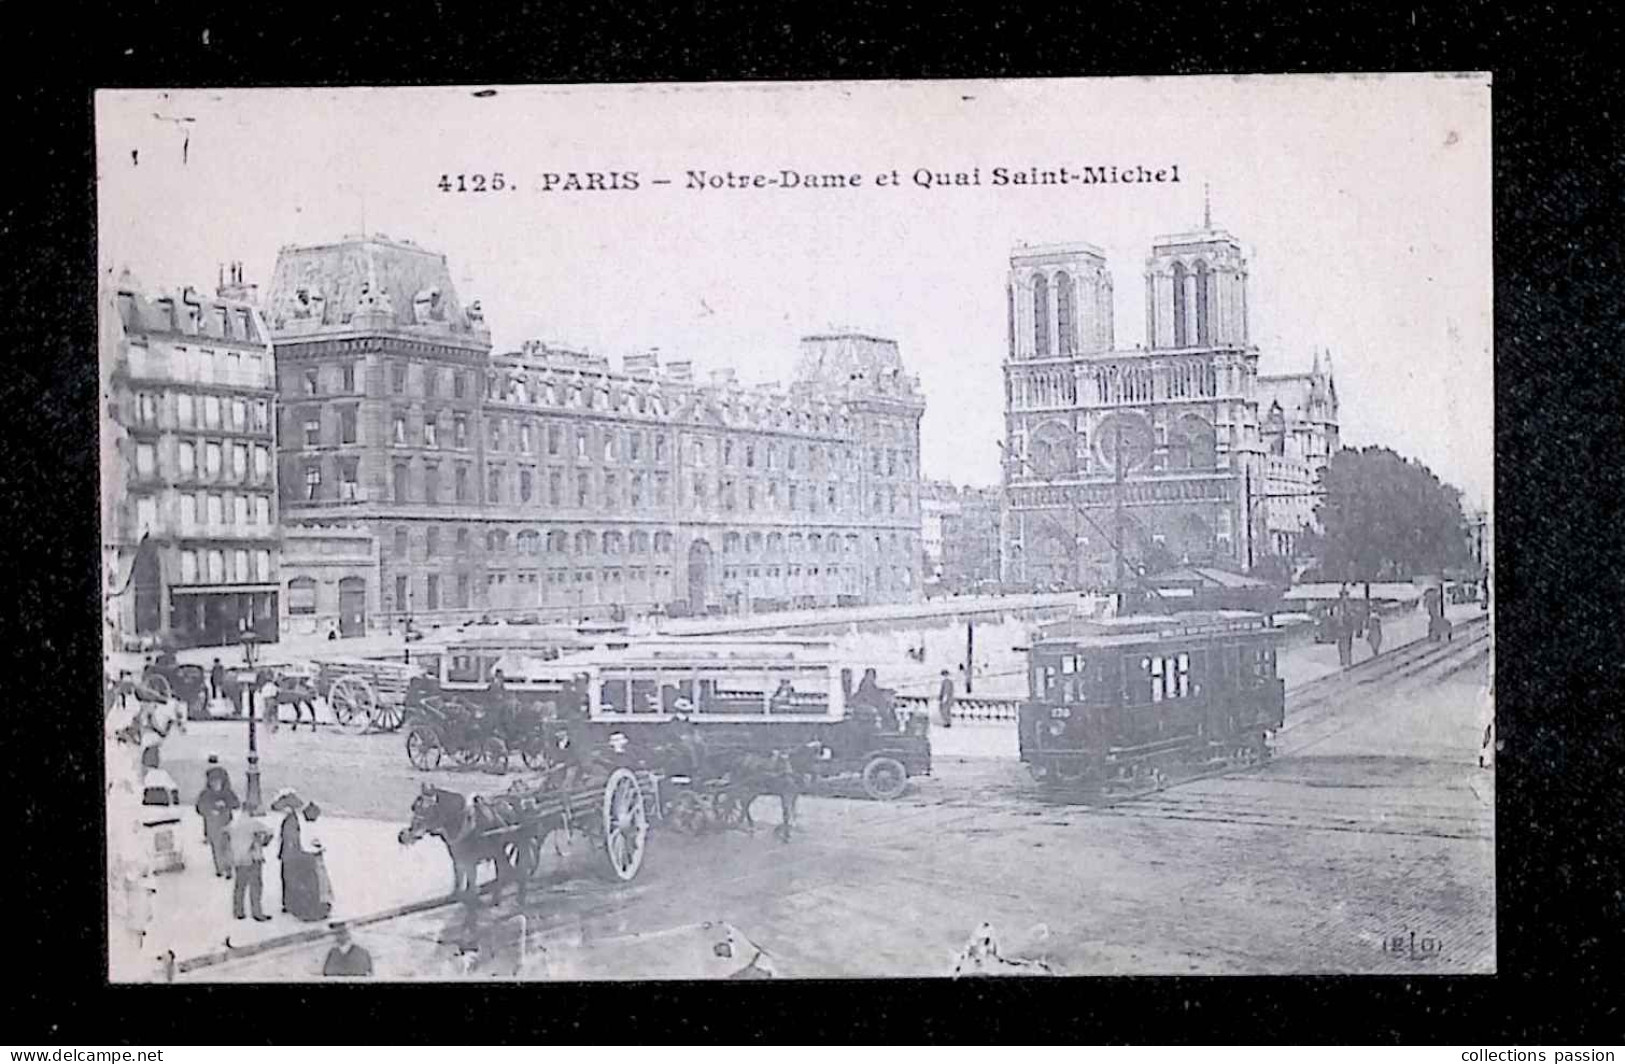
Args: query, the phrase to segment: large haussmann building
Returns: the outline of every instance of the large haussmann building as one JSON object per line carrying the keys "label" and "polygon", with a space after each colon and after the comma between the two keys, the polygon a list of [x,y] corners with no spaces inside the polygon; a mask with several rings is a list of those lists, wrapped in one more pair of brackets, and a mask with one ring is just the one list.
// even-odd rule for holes
{"label": "large haussmann building", "polygon": [[[919,423],[924,407],[917,380],[905,372],[895,341],[851,333],[805,337],[792,384],[745,387],[724,371],[696,381],[691,364],[638,355],[614,371],[605,358],[535,342],[509,353],[495,353],[478,302],[461,303],[444,257],[405,242],[371,237],[281,251],[266,306],[277,362],[284,519],[301,561],[290,555],[284,588],[292,627],[352,634],[404,616],[429,621],[479,616],[566,618],[605,614],[745,612],[803,606],[910,601],[920,595]],[[369,566],[356,532],[371,532],[378,553]]]}
{"label": "large haussmann building", "polygon": [[268,330],[248,291],[236,282],[212,298],[190,289],[146,292],[126,275],[102,288],[99,318],[100,337],[102,556],[105,637],[109,647],[235,643],[250,629],[266,640],[278,638],[280,541],[274,429],[275,368]]}
{"label": "large haussmann building", "polygon": [[1010,256],[1008,287],[1008,354],[1005,366],[1007,450],[1003,457],[1003,566],[1007,582],[1110,588],[1116,582],[1119,542],[1126,568],[1169,561],[1250,570],[1266,555],[1292,553],[1297,537],[1313,526],[1315,476],[1338,446],[1336,393],[1329,366],[1316,357],[1313,373],[1276,377],[1258,375],[1259,350],[1248,339],[1247,262],[1237,238],[1206,223],[1200,230],[1155,239],[1145,269],[1146,344],[1128,351],[1114,346],[1112,277],[1101,249],[1085,243],[1018,248]]}

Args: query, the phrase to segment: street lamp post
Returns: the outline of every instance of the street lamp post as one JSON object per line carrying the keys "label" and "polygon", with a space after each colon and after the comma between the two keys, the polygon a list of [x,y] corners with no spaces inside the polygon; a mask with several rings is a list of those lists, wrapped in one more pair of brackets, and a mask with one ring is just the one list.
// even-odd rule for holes
{"label": "street lamp post", "polygon": [[[257,740],[257,707],[254,687],[249,688],[248,721],[248,745],[245,805],[256,809],[260,808],[262,795]],[[241,640],[246,668],[254,670],[258,655],[259,634],[252,629],[242,633]]]}

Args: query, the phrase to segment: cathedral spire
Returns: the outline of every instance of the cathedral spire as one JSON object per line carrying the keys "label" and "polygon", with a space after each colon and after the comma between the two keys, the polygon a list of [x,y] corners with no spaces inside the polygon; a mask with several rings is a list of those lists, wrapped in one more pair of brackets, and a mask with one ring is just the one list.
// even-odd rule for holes
{"label": "cathedral spire", "polygon": [[1211,218],[1210,187],[1208,183],[1204,182],[1204,219],[1203,224],[1204,230],[1212,230]]}
{"label": "cathedral spire", "polygon": [[1314,349],[1313,358],[1312,374],[1318,377],[1321,372],[1321,356],[1320,349]]}

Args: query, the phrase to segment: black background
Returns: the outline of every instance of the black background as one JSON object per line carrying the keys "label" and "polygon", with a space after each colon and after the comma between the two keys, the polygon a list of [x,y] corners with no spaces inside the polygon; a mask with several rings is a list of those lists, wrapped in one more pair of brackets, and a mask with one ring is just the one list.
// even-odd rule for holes
{"label": "black background", "polygon": [[[908,1041],[1621,1043],[1625,1038],[1619,982],[1625,909],[1620,873],[1625,807],[1620,620],[1625,581],[1619,406],[1623,403],[1619,29],[1606,3],[1513,9],[1481,2],[1388,12],[1342,4],[1003,6],[981,16],[949,4],[819,5],[813,17],[778,17],[769,6],[687,5],[683,12],[641,17],[601,5],[482,7],[284,13],[242,4],[221,15],[144,2],[101,13],[50,4],[5,11],[13,88],[5,93],[9,192],[0,207],[7,270],[0,414],[5,430],[0,640],[8,659],[0,718],[5,724],[4,918],[11,965],[3,1041],[16,1045],[201,1044],[255,1042]],[[1493,73],[1495,218],[1497,623],[1499,975],[1487,978],[1169,978],[606,986],[112,987],[105,985],[99,661],[93,88],[846,79],[1368,71],[1487,70]]]}

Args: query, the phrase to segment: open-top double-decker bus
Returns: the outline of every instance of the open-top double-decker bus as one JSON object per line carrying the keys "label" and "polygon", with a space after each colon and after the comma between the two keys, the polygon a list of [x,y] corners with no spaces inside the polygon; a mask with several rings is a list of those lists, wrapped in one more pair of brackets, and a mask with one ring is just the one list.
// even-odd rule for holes
{"label": "open-top double-decker bus", "polygon": [[884,691],[854,688],[852,670],[839,665],[828,642],[785,640],[724,641],[697,638],[633,640],[618,636],[588,647],[554,647],[485,633],[472,639],[454,638],[416,656],[429,670],[414,692],[417,702],[451,696],[484,706],[499,696],[547,718],[586,724],[594,742],[607,743],[617,732],[635,745],[651,745],[675,723],[689,723],[700,729],[706,743],[718,749],[786,750],[816,747],[815,770],[821,776],[857,775],[869,796],[886,800],[903,794],[909,777],[931,772],[928,716],[900,711]]}

